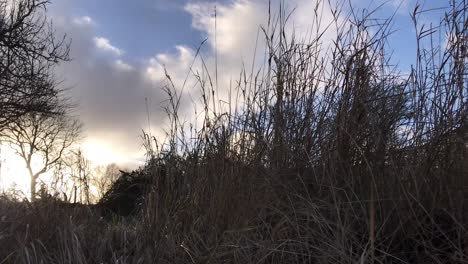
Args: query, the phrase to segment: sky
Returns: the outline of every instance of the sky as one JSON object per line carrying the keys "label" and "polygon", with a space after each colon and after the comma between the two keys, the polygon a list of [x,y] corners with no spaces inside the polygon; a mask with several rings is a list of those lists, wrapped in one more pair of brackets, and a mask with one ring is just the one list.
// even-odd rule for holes
{"label": "sky", "polygon": [[[86,156],[96,164],[118,163],[124,166],[137,167],[144,159],[144,150],[142,146],[141,131],[146,130],[159,137],[163,137],[167,119],[161,106],[166,97],[161,88],[166,85],[164,67],[178,88],[186,81],[188,72],[199,65],[193,63],[196,51],[203,40],[208,39],[201,50],[209,69],[213,69],[216,53],[219,70],[220,87],[228,87],[232,80],[237,78],[243,65],[252,65],[254,53],[263,47],[261,39],[257,42],[261,26],[266,25],[268,17],[268,0],[222,0],[218,1],[170,0],[52,0],[47,11],[58,34],[66,33],[71,42],[71,61],[57,66],[57,75],[70,90],[71,96],[78,106],[76,112],[84,124],[85,137],[81,143]],[[416,0],[391,0],[387,1],[349,0],[350,4],[360,12],[365,8],[372,9],[383,4],[374,17],[387,18],[394,15],[393,33],[389,39],[389,50],[393,52],[393,62],[399,64],[402,71],[408,71],[415,56],[415,32],[410,15],[416,4]],[[293,11],[291,17],[291,28],[302,34],[310,29],[312,9],[317,0],[284,0],[287,10]],[[184,97],[191,99],[183,101],[181,109],[182,118],[188,120],[194,118],[196,105],[200,98],[193,80],[189,80],[183,92]],[[447,1],[428,0],[420,1],[425,9],[448,7]],[[433,11],[422,14],[421,21],[437,23],[442,11]],[[331,19],[331,12],[324,9],[323,22]],[[276,11],[280,0],[272,0],[272,12]],[[215,34],[214,15],[215,5],[217,13]],[[349,5],[345,5],[345,11],[349,9]]]}

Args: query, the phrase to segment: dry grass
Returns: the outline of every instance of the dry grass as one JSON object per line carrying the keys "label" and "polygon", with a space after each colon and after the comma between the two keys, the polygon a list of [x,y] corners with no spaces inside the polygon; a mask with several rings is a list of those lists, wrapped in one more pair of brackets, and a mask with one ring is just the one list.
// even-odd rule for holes
{"label": "dry grass", "polygon": [[[0,244],[0,263],[61,263],[468,263],[467,166],[467,74],[466,63],[468,42],[466,17],[468,5],[465,1],[453,1],[453,7],[437,28],[427,29],[417,23],[420,10],[416,8],[413,13],[418,39],[418,58],[409,76],[405,77],[389,64],[386,47],[391,21],[372,20],[369,16],[359,17],[351,11],[348,24],[337,25],[335,45],[326,50],[322,46],[322,31],[306,43],[299,43],[285,31],[287,13],[281,10],[264,29],[268,55],[262,69],[249,75],[244,70],[237,87],[239,97],[229,102],[231,111],[222,112],[214,99],[216,87],[199,77],[206,118],[201,129],[196,130],[178,118],[180,96],[169,78],[167,112],[171,121],[167,142],[162,143],[144,134],[149,160],[143,172],[151,181],[145,203],[137,217],[103,221],[93,208],[68,208],[59,203],[45,202],[32,205],[1,199]],[[433,38],[446,29],[453,38],[446,47],[434,46]]]}

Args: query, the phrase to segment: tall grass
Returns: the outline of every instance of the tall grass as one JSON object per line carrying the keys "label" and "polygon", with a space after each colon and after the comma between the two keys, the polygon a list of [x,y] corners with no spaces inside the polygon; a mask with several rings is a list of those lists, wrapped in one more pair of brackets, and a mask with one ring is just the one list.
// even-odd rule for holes
{"label": "tall grass", "polygon": [[[322,39],[326,32],[318,31],[305,43],[296,41],[294,34],[286,32],[288,14],[281,9],[264,30],[267,49],[267,61],[258,72],[243,72],[236,88],[240,91],[234,111],[220,112],[213,101],[215,88],[209,81],[200,81],[205,112],[204,126],[189,139],[183,122],[179,122],[176,103],[169,106],[168,111],[173,121],[169,143],[152,161],[155,167],[164,169],[154,174],[155,183],[145,210],[145,221],[158,239],[169,237],[181,245],[177,256],[187,255],[185,260],[222,262],[229,260],[240,263],[261,262],[323,262],[327,263],[384,262],[466,262],[466,187],[468,183],[466,172],[466,87],[467,4],[462,1],[452,1],[451,9],[438,27],[428,28],[418,24],[418,16],[422,11],[418,5],[412,14],[417,36],[417,59],[408,77],[400,75],[397,68],[391,66],[386,46],[391,29],[391,19],[384,21],[371,18],[373,11],[359,15],[352,10],[342,24],[337,14],[334,24],[325,28],[335,28],[334,46],[326,48]],[[450,39],[445,46],[435,46],[437,34],[445,30]],[[168,86],[171,102],[178,102],[175,86]]]}
{"label": "tall grass", "polygon": [[[263,31],[267,49],[265,63],[258,71],[243,70],[237,83],[227,109],[219,106],[216,83],[208,76],[195,74],[200,89],[204,112],[202,126],[197,130],[179,118],[181,94],[169,76],[166,90],[169,98],[166,110],[171,122],[166,143],[144,134],[143,139],[148,151],[148,163],[142,171],[151,181],[145,202],[138,217],[122,220],[104,221],[91,209],[50,209],[38,206],[17,211],[19,220],[1,224],[0,243],[10,242],[12,247],[0,251],[7,261],[30,263],[230,263],[468,263],[467,164],[467,69],[468,25],[466,21],[468,2],[453,0],[449,11],[437,27],[421,26],[417,20],[422,11],[418,5],[412,14],[417,40],[416,61],[408,76],[403,76],[391,63],[387,47],[392,21],[372,19],[374,11],[360,14],[353,10],[346,14],[341,9],[332,9],[336,20],[326,27],[335,37],[330,47],[325,46],[324,31],[316,30],[306,42],[299,41],[287,28],[289,14],[282,8],[272,15]],[[48,215],[42,224],[28,214],[43,214],[44,210],[59,210],[54,216]],[[436,45],[438,33],[450,36],[446,44]],[[14,216],[15,212],[7,208],[12,202],[0,203],[2,211]],[[322,2],[318,2],[314,15],[319,20]],[[36,232],[48,230],[40,234],[21,229],[24,224]]]}

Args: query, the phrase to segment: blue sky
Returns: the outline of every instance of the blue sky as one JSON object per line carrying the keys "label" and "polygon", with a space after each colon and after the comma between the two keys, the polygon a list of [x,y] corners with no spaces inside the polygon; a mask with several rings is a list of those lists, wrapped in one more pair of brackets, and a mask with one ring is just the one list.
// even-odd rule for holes
{"label": "blue sky", "polygon": [[[72,16],[79,17],[86,16],[91,17],[96,24],[97,32],[109,38],[114,43],[127,52],[129,57],[141,59],[163,52],[175,52],[174,46],[182,44],[195,47],[204,39],[203,34],[191,26],[192,20],[192,15],[183,8],[188,4],[196,1],[184,0],[135,0],[131,1],[121,0],[73,0],[75,1],[66,0],[71,2]],[[392,48],[396,50],[396,59],[407,65],[406,61],[413,52],[408,48],[409,44],[414,44],[414,30],[410,15],[417,2],[413,0],[389,0],[385,1],[367,0],[351,0],[352,5],[360,10],[364,8],[371,10],[383,4],[374,17],[387,18],[395,12],[394,25],[395,32],[391,38],[392,42]],[[448,1],[429,1],[419,1],[423,9],[428,9],[448,7]],[[424,20],[437,22],[443,11],[432,11],[423,14]],[[235,1],[224,0],[222,1],[208,1],[212,6],[229,4]],[[290,7],[300,7],[292,3]],[[209,12],[214,10],[205,10]]]}
{"label": "blue sky", "polygon": [[[214,45],[214,7],[217,6],[218,14],[217,46],[220,68],[220,78],[225,84],[237,77],[243,63],[252,59],[256,36],[260,26],[266,24],[268,0],[225,0],[221,1],[171,0],[54,0],[49,8],[49,14],[59,32],[65,32],[72,40],[72,61],[59,67],[58,73],[72,89],[72,96],[80,105],[78,112],[85,125],[86,137],[83,145],[91,160],[102,162],[117,162],[131,164],[142,158],[140,134],[142,129],[148,127],[145,98],[150,102],[150,125],[155,134],[161,136],[166,120],[160,106],[165,97],[161,90],[165,66],[177,84],[182,83],[190,66],[197,47],[204,39],[209,38],[203,50],[207,64],[213,63]],[[389,51],[393,51],[394,62],[400,64],[402,72],[408,72],[415,57],[415,34],[410,15],[416,4],[416,0],[391,0],[387,1],[349,0],[359,12],[364,8],[373,9],[385,2],[373,18],[387,18],[395,13],[393,30],[395,31],[389,40]],[[292,20],[299,29],[307,27],[316,0],[291,0],[283,2],[291,9],[297,7]],[[448,6],[448,1],[428,0],[421,2],[423,10]],[[420,21],[438,23],[442,10],[423,13]],[[188,101],[181,111],[188,120],[193,117],[193,108]],[[196,91],[187,90],[187,95],[197,101]],[[274,0],[272,6],[274,11],[280,0]]]}
{"label": "blue sky", "polygon": [[153,1],[155,0],[134,0],[130,1],[114,0],[82,0],[78,1],[73,1],[73,7],[76,16],[89,16],[97,23],[97,31],[104,36],[109,36],[116,45],[129,52],[129,56],[140,58],[148,57],[160,52],[171,52],[174,46],[181,43],[196,45],[202,41],[200,34],[191,27],[191,15],[183,10],[187,1],[179,0],[172,1],[168,0]]}

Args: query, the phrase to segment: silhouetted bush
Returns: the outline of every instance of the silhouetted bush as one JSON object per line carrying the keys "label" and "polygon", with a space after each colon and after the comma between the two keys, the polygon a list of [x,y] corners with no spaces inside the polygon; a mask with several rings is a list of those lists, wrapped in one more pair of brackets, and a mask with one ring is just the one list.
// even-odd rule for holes
{"label": "silhouetted bush", "polygon": [[105,215],[114,214],[117,216],[125,216],[136,215],[141,210],[148,187],[149,187],[150,181],[149,177],[141,171],[134,171],[130,172],[120,171],[121,175],[111,186],[97,205]]}

